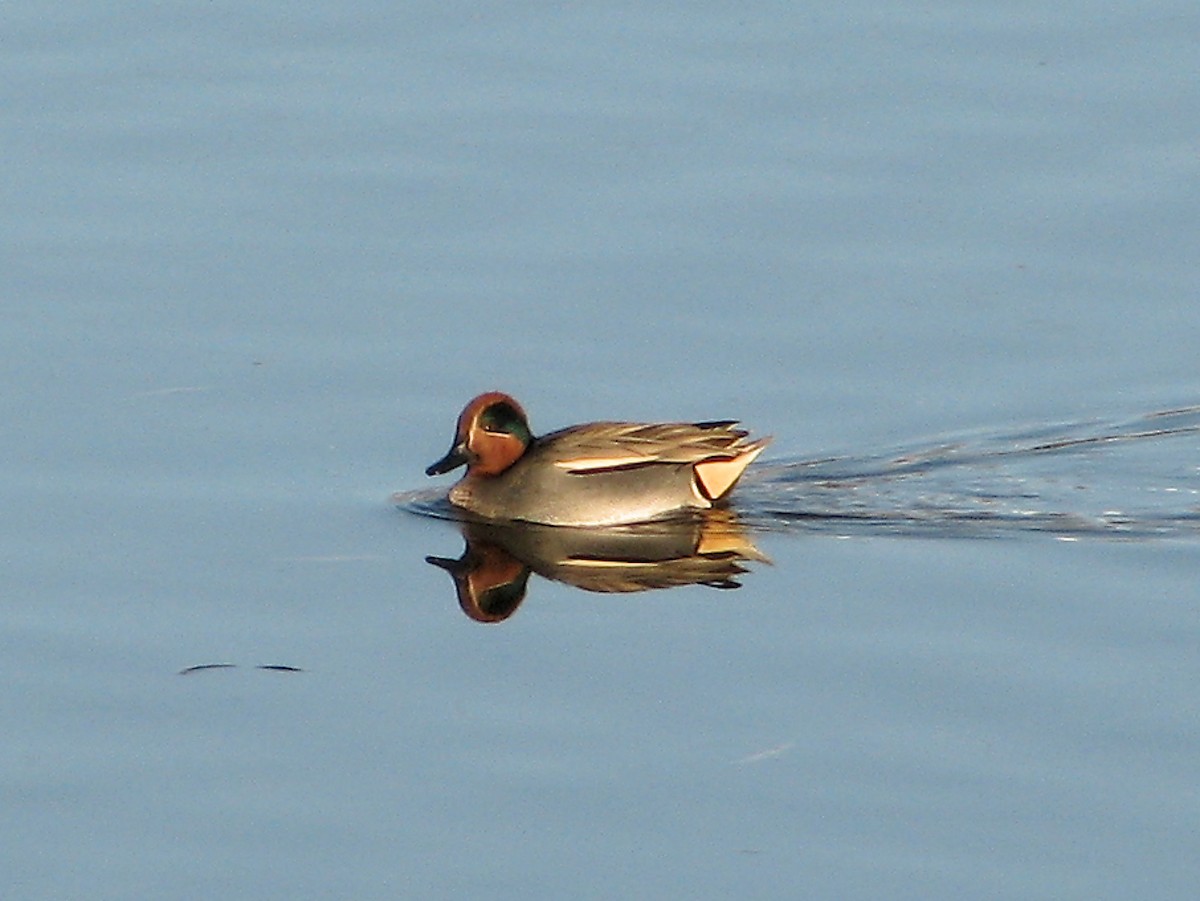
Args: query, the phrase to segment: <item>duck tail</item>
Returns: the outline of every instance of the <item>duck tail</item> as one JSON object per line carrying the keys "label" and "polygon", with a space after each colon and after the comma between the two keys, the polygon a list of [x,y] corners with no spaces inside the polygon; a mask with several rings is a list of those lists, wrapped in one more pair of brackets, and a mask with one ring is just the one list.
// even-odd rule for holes
{"label": "duck tail", "polygon": [[707,459],[695,464],[694,469],[697,486],[710,501],[717,501],[724,497],[732,489],[747,467],[763,450],[771,440],[769,436],[744,445],[735,457],[716,457]]}

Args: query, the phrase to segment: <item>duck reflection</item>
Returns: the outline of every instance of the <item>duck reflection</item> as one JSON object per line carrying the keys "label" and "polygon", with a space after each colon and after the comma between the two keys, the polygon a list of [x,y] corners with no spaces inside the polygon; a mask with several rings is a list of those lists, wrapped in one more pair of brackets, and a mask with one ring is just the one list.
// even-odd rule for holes
{"label": "duck reflection", "polygon": [[591,592],[626,593],[699,584],[721,589],[740,588],[737,577],[748,572],[745,562],[771,562],[755,547],[730,510],[719,509],[685,520],[603,529],[577,529],[513,523],[459,522],[466,548],[458,559],[429,556],[426,561],[451,573],[461,609],[473,620],[486,623],[501,622],[512,615],[524,599],[531,572]]}

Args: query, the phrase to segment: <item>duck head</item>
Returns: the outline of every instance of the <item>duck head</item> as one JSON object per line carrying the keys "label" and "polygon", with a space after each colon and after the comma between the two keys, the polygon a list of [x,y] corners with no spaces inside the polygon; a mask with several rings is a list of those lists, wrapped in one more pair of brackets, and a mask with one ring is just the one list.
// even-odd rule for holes
{"label": "duck head", "polygon": [[526,451],[533,439],[524,410],[511,396],[500,392],[488,392],[478,396],[468,403],[458,418],[455,440],[446,455],[426,469],[427,476],[443,474],[465,464],[469,475],[498,476],[515,463]]}

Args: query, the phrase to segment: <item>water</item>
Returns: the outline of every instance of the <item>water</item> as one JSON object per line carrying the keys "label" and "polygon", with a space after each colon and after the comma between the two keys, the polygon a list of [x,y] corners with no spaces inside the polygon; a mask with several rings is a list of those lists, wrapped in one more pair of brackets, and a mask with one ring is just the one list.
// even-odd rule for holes
{"label": "water", "polygon": [[[5,557],[1,626],[0,879],[6,898],[496,897],[1191,898],[1198,878],[1192,839],[1200,810],[1196,379],[1199,179],[1192,5],[1154,4],[793,8],[785,4],[673,9],[345,4],[26,6],[0,12],[3,157],[0,489]],[[465,547],[456,525],[395,508],[391,493],[421,490],[464,401],[493,386],[518,396],[540,432],[588,419],[739,419],[776,440],[738,495],[736,510],[753,547],[732,590],[703,583],[636,592],[591,592],[532,572],[519,608],[487,625],[465,616],[452,578],[424,558],[458,559]]]}

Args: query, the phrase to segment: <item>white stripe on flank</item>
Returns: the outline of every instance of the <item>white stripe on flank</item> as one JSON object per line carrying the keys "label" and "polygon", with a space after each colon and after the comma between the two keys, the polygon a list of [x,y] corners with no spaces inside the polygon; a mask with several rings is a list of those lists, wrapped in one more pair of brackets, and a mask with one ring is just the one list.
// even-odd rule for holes
{"label": "white stripe on flank", "polygon": [[586,471],[598,469],[615,468],[653,462],[654,458],[635,456],[625,456],[621,457],[612,457],[584,458],[555,461],[554,466],[571,471]]}

